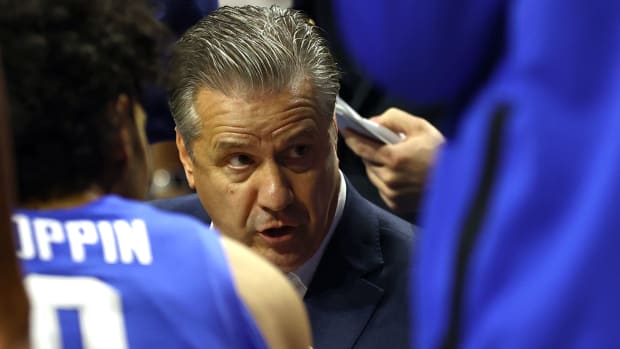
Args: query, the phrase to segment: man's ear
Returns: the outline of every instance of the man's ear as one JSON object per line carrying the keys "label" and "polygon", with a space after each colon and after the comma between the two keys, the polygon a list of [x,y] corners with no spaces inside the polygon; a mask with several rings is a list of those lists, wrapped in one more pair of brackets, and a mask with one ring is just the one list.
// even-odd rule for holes
{"label": "man's ear", "polygon": [[332,141],[334,146],[334,150],[337,151],[338,137],[338,128],[336,116],[335,111],[332,118],[332,132],[330,132],[330,136],[332,137]]}
{"label": "man's ear", "polygon": [[176,143],[179,155],[179,158],[183,166],[187,181],[190,188],[195,189],[195,181],[193,173],[193,161],[190,156],[188,152],[182,137],[175,127],[176,137]]}

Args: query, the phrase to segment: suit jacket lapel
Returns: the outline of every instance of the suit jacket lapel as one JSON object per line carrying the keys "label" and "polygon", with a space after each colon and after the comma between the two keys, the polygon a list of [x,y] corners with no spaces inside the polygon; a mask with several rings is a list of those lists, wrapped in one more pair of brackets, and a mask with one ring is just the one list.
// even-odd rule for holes
{"label": "suit jacket lapel", "polygon": [[378,220],[371,206],[353,188],[347,181],[347,197],[342,216],[315,274],[304,300],[310,317],[316,348],[351,348],[363,330],[383,295],[383,289],[369,281],[364,276],[382,266],[383,260],[380,246]]}

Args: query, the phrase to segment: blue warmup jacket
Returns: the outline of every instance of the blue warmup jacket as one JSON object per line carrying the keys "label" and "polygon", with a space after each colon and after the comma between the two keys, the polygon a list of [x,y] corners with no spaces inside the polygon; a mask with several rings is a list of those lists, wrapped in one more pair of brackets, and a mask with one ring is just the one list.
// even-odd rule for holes
{"label": "blue warmup jacket", "polygon": [[431,101],[448,105],[453,113],[445,129],[450,138],[439,156],[424,205],[419,246],[412,278],[413,348],[610,348],[619,346],[620,296],[619,250],[620,204],[620,1],[546,0],[395,1],[341,0],[335,2],[341,34],[360,66],[386,88],[413,101]]}

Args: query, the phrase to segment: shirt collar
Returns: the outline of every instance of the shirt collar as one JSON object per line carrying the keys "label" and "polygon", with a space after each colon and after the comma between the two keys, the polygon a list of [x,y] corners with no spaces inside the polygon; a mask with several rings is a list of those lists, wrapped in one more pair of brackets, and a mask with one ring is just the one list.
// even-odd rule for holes
{"label": "shirt collar", "polygon": [[[300,285],[295,285],[302,297],[304,296],[308,286],[311,281],[328,244],[342,216],[346,199],[346,182],[341,171],[339,171],[340,185],[335,213],[329,229],[326,235],[318,249],[310,259],[309,259],[297,269],[292,272],[301,282],[304,287],[300,293]],[[291,279],[290,274],[288,279]]]}

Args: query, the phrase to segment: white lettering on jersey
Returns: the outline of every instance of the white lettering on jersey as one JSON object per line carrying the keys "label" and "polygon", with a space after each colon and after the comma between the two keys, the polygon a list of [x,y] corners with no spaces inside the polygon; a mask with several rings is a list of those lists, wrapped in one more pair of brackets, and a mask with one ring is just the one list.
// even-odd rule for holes
{"label": "white lettering on jersey", "polygon": [[22,259],[33,259],[36,255],[36,253],[32,236],[32,233],[29,220],[27,216],[19,214],[14,214],[12,219],[16,226],[16,231],[18,235],[19,249],[18,247],[17,256]]}
{"label": "white lettering on jersey", "polygon": [[31,219],[25,215],[15,214],[12,218],[16,227],[19,246],[17,253],[19,258],[28,260],[37,258],[44,261],[53,259],[53,245],[62,245],[67,244],[70,252],[71,259],[77,263],[83,263],[87,258],[87,251],[86,246],[100,246],[104,261],[109,264],[121,263],[126,264],[138,263],[144,265],[151,265],[153,258],[146,224],[142,219],[108,221],[68,220],[63,225],[61,221],[48,218],[37,218]]}
{"label": "white lettering on jersey", "polygon": [[152,260],[151,250],[145,223],[143,220],[135,219],[130,223],[124,220],[118,220],[114,221],[113,225],[119,245],[121,261],[128,264],[133,262],[135,256],[139,263],[145,265],[151,264]]}
{"label": "white lettering on jersey", "polygon": [[95,245],[98,241],[96,229],[93,222],[86,220],[82,220],[78,221],[69,221],[65,224],[65,228],[68,238],[72,259],[76,262],[82,262],[86,259],[84,245],[88,244]]}
{"label": "white lettering on jersey", "polygon": [[116,245],[116,241],[114,235],[113,229],[111,223],[107,221],[98,221],[97,226],[101,239],[102,247],[103,249],[104,261],[109,264],[113,264],[118,262],[118,255]]}
{"label": "white lettering on jersey", "polygon": [[65,239],[62,226],[58,220],[42,218],[38,218],[33,221],[35,237],[40,259],[46,261],[53,259],[53,254],[51,244],[54,243],[63,243]]}
{"label": "white lettering on jersey", "polygon": [[31,307],[30,326],[32,348],[62,349],[62,336],[68,333],[61,333],[61,328],[57,314],[58,310],[77,310],[79,317],[79,324],[83,349],[99,349],[108,348],[123,349],[128,348],[128,344],[123,314],[121,294],[110,285],[91,277],[75,277],[52,275],[31,274],[26,276],[24,282],[30,298]]}

